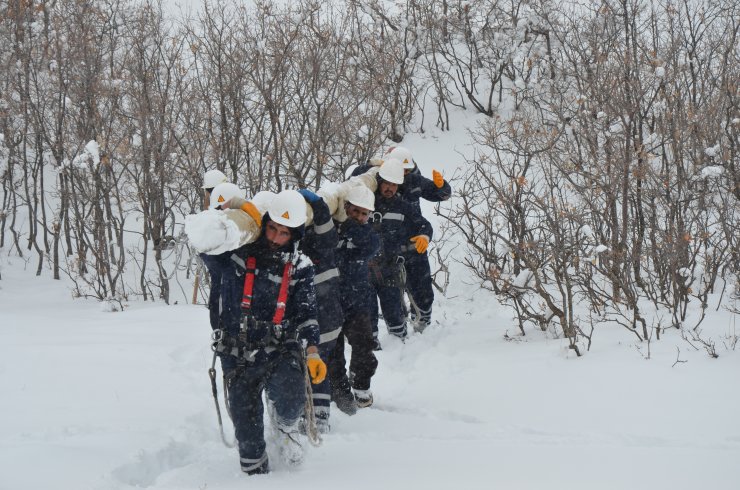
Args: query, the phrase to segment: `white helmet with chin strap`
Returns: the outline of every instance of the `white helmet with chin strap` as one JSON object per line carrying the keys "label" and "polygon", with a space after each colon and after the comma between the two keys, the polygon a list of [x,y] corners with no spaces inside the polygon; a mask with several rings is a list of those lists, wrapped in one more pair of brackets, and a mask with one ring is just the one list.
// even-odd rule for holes
{"label": "white helmet with chin strap", "polygon": [[226,183],[228,180],[225,174],[218,170],[210,170],[205,172],[203,180],[203,189],[213,189],[218,185],[222,183]]}
{"label": "white helmet with chin strap", "polygon": [[209,205],[209,209],[214,209],[228,201],[232,198],[235,197],[245,198],[246,192],[233,183],[224,182],[215,186],[212,191]]}
{"label": "white helmet with chin strap", "polygon": [[267,210],[272,221],[290,228],[296,228],[306,223],[307,216],[306,211],[306,202],[303,196],[295,190],[284,190],[276,195],[268,205]]}
{"label": "white helmet with chin strap", "polygon": [[388,182],[398,184],[403,184],[404,180],[404,170],[402,162],[395,158],[387,158],[380,167],[378,174],[382,179]]}
{"label": "white helmet with chin strap", "polygon": [[387,155],[388,158],[394,158],[399,160],[403,165],[403,169],[413,169],[415,166],[410,150],[404,147],[394,147]]}
{"label": "white helmet with chin strap", "polygon": [[369,188],[364,185],[356,185],[349,190],[347,194],[346,202],[370,211],[374,211],[375,195]]}

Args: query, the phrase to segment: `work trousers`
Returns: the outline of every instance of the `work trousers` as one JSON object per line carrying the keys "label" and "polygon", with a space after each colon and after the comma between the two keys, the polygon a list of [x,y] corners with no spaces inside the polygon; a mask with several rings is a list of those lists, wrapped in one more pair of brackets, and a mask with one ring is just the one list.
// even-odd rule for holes
{"label": "work trousers", "polygon": [[298,353],[290,351],[278,351],[268,354],[262,352],[257,354],[257,359],[253,362],[226,373],[227,384],[229,393],[228,399],[238,444],[242,471],[249,472],[262,467],[267,468],[267,455],[265,451],[263,390],[274,407],[275,423],[280,427],[294,427],[304,411],[306,393],[304,373]]}
{"label": "work trousers", "polygon": [[329,375],[332,381],[333,389],[344,391],[348,389],[345,353],[345,337],[351,348],[351,356],[349,367],[352,387],[361,390],[369,390],[372,377],[375,373],[378,363],[373,351],[374,342],[369,312],[345,312],[345,321],[343,327],[330,360]]}
{"label": "work trousers", "polygon": [[[420,311],[420,322],[428,324],[431,320],[432,306],[434,299],[434,292],[433,288],[428,254],[409,253],[404,255],[405,259],[406,277],[406,287],[416,305]],[[412,308],[412,313],[416,312]]]}

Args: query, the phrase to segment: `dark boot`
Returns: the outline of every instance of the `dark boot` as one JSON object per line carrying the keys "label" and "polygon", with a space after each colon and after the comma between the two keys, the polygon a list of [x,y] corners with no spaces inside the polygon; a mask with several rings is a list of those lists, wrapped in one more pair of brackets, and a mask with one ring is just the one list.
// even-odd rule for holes
{"label": "dark boot", "polygon": [[371,406],[373,403],[373,397],[372,393],[369,389],[367,390],[359,390],[355,389],[354,394],[356,401],[357,406],[360,408],[365,408]]}
{"label": "dark boot", "polygon": [[381,351],[382,349],[382,347],[378,337],[374,337],[373,341],[374,343],[373,347],[373,351]]}
{"label": "dark boot", "polygon": [[332,398],[336,405],[338,409],[348,415],[354,415],[357,411],[357,404],[354,396],[350,389],[345,390],[337,390],[332,393]]}

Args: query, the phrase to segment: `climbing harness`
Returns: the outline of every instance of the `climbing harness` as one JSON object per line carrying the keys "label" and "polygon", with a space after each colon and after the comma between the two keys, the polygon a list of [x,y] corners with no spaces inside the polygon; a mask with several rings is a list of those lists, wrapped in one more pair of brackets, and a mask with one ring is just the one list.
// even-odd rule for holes
{"label": "climbing harness", "polygon": [[[246,270],[241,308],[243,320],[238,336],[232,336],[222,329],[215,329],[212,334],[212,349],[214,353],[212,365],[208,371],[214,399],[221,438],[224,444],[230,448],[235,447],[235,443],[227,441],[224,432],[221,412],[218,397],[215,363],[219,353],[231,355],[237,358],[239,365],[232,375],[233,376],[248,363],[253,363],[258,350],[273,345],[281,345],[281,350],[285,350],[283,342],[291,337],[290,332],[290,325],[283,323],[287,303],[288,293],[293,267],[293,260],[289,261],[284,265],[282,277],[274,314],[271,322],[256,320],[251,313],[254,286],[256,270],[256,258],[250,255],[246,262]],[[307,411],[306,415],[308,423],[307,433],[310,442],[314,445],[321,445],[321,440],[313,413],[313,408],[310,381],[304,358],[303,369],[307,379]],[[224,376],[223,382],[224,404],[228,415],[233,420],[228,400],[228,384]],[[256,332],[263,328],[266,333],[262,339],[247,341],[247,335],[250,328]],[[310,413],[308,409],[310,403]]]}

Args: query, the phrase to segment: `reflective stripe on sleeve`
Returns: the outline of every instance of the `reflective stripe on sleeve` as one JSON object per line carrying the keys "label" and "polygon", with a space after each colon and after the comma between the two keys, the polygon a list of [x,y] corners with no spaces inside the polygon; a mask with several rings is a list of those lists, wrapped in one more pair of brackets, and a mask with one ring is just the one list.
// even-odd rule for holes
{"label": "reflective stripe on sleeve", "polygon": [[317,321],[313,319],[309,319],[300,324],[295,329],[300,330],[306,327],[313,326],[318,326],[318,325]]}
{"label": "reflective stripe on sleeve", "polygon": [[230,258],[233,261],[239,266],[243,269],[246,269],[246,264],[244,260],[237,255],[236,254],[232,254]]}
{"label": "reflective stripe on sleeve", "polygon": [[393,220],[404,221],[405,217],[403,214],[399,213],[389,213],[391,212],[384,214],[382,219],[385,220]]}
{"label": "reflective stripe on sleeve", "polygon": [[319,343],[322,344],[332,341],[336,340],[341,332],[341,327],[338,328],[329,332],[322,333],[320,336],[320,340]]}
{"label": "reflective stripe on sleeve", "polygon": [[314,284],[319,284],[328,280],[335,277],[339,277],[339,272],[337,268],[333,268],[318,274],[314,275]]}
{"label": "reflective stripe on sleeve", "polygon": [[334,228],[334,225],[333,220],[330,219],[329,221],[321,225],[314,225],[314,230],[316,234],[322,234],[326,233],[330,231]]}

